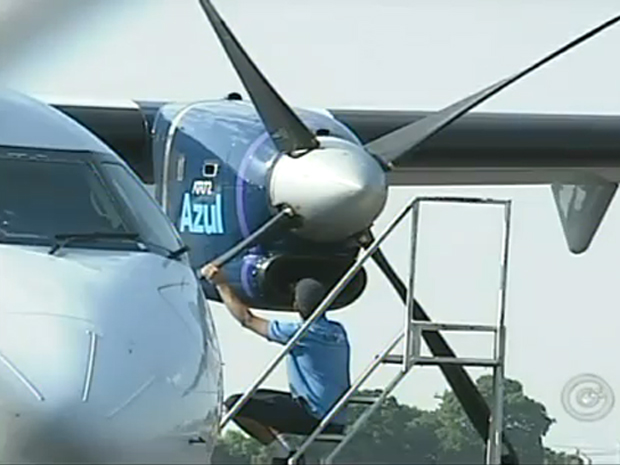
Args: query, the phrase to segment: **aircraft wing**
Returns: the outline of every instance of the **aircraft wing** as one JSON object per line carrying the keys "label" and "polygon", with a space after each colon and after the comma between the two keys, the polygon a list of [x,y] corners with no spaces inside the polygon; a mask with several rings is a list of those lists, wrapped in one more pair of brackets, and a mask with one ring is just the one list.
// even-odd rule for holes
{"label": "aircraft wing", "polygon": [[[616,191],[620,176],[620,116],[606,115],[570,115],[473,112],[464,116],[420,146],[397,160],[389,178],[390,185],[483,185],[550,184],[569,249],[574,253],[581,253],[588,248]],[[128,161],[146,183],[154,183],[150,149],[150,128],[161,102],[138,102],[126,107],[59,104],[53,105],[90,129]],[[331,115],[348,126],[365,143],[426,116],[429,112],[329,109]]]}
{"label": "aircraft wing", "polygon": [[[499,113],[483,113],[473,112],[461,118],[419,147],[397,160],[389,182],[393,185],[534,184],[551,184],[555,182],[575,182],[577,175],[595,174],[606,180],[620,182],[620,116]],[[331,110],[332,114],[355,132],[364,143],[424,117],[430,113],[422,112],[365,110]]]}
{"label": "aircraft wing", "polygon": [[[616,192],[620,178],[620,117],[609,115],[569,115],[473,112],[466,115],[420,146],[396,161],[395,168],[389,173],[391,185],[550,184],[555,203],[568,247],[575,254],[583,253],[590,245]],[[358,110],[335,110],[331,113],[355,132],[365,143],[426,116],[425,112]]]}
{"label": "aircraft wing", "polygon": [[153,121],[162,103],[151,103],[137,104],[129,101],[126,105],[107,105],[76,103],[48,103],[53,107],[68,115],[90,130],[128,162],[146,184],[154,184],[153,166],[151,148],[151,130]]}
{"label": "aircraft wing", "polygon": [[[390,185],[478,185],[571,183],[596,176],[603,180],[620,182],[620,116],[604,115],[571,115],[473,112],[463,117],[416,149],[396,161],[394,170],[389,176]],[[81,122],[116,150],[133,166],[147,183],[153,182],[150,149],[150,127],[161,102],[140,102],[130,106],[103,106],[75,104],[52,104],[57,108]],[[426,116],[430,112],[334,109],[328,111],[337,119],[353,130],[364,143]]]}
{"label": "aircraft wing", "polygon": [[[620,117],[609,115],[569,115],[473,112],[464,116],[417,148],[410,151],[395,162],[395,168],[389,173],[390,185],[449,185],[550,184],[556,206],[568,247],[575,254],[583,253],[590,245],[616,192],[620,178]],[[426,116],[424,112],[362,110],[332,110],[334,117],[349,126],[365,143]]]}

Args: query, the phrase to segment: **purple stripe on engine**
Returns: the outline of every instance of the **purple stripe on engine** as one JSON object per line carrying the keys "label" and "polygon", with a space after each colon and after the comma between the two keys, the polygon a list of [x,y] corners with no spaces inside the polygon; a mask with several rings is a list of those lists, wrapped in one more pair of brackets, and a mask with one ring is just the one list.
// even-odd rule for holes
{"label": "purple stripe on engine", "polygon": [[246,171],[250,164],[251,159],[256,153],[261,144],[268,139],[269,135],[266,131],[250,145],[244,155],[237,175],[236,186],[236,203],[237,215],[241,232],[244,238],[249,236],[250,232],[247,220],[246,200],[245,199],[246,184],[245,177]]}
{"label": "purple stripe on engine", "polygon": [[255,263],[254,257],[247,257],[243,262],[241,270],[241,281],[242,287],[246,294],[251,297],[255,297],[251,284],[251,277],[252,267]]}

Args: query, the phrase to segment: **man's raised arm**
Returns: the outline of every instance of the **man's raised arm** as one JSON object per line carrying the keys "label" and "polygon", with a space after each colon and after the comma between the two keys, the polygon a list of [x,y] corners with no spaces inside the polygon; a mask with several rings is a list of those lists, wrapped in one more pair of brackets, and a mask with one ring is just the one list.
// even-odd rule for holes
{"label": "man's raised arm", "polygon": [[247,328],[264,337],[268,337],[269,321],[255,315],[249,310],[248,306],[241,301],[235,294],[233,290],[226,281],[224,274],[220,271],[218,267],[212,264],[207,264],[201,270],[201,275],[211,282],[215,285],[221,297],[224,304],[236,320],[240,322],[243,327]]}

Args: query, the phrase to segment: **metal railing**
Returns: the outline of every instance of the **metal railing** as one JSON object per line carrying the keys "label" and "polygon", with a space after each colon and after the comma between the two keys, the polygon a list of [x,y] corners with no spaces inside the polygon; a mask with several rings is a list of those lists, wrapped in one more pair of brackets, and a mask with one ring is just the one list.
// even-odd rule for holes
{"label": "metal railing", "polygon": [[412,208],[413,201],[403,208],[399,214],[393,219],[379,236],[375,240],[372,245],[363,252],[356,260],[354,264],[344,275],[340,280],[328,293],[321,303],[304,323],[297,332],[280,351],[264,370],[227,413],[220,423],[220,430],[224,428],[229,421],[234,417],[247,402],[250,397],[257,391],[259,387],[291,350],[296,343],[305,335],[309,328],[317,319],[321,317],[350,281],[377,249],[395,227],[399,224],[402,219]]}
{"label": "metal railing", "polygon": [[[406,375],[413,365],[452,363],[463,365],[493,367],[493,402],[485,460],[487,464],[500,464],[502,448],[504,363],[505,357],[505,310],[511,215],[511,201],[486,198],[444,197],[418,197],[407,204],[394,218],[384,230],[358,258],[353,265],[330,291],[318,307],[226,415],[220,424],[220,430],[233,418],[264,381],[304,335],[312,324],[324,313],[369,258],[376,252],[380,245],[409,212],[413,209],[411,240],[411,263],[406,304],[407,309],[404,328],[362,372],[349,389],[330,410],[315,429],[289,459],[289,463],[294,463],[321,434],[334,418],[351,400],[357,391],[381,363],[386,363],[391,356],[400,363],[402,357],[402,368],[381,393],[347,431],[345,436],[329,455],[324,463],[331,463],[335,456],[348,442]],[[415,319],[414,308],[415,266],[419,209],[421,202],[437,202],[502,205],[505,209],[501,264],[501,277],[499,293],[499,311],[497,317],[497,326],[483,325],[436,323]],[[494,359],[485,359],[446,357],[420,357],[422,331],[448,330],[494,332]],[[390,352],[404,339],[404,355],[389,356]]]}

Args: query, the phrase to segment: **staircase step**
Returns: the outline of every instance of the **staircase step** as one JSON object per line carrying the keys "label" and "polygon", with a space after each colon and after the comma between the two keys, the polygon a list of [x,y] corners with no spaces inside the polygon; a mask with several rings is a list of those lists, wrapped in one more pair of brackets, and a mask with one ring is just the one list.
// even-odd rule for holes
{"label": "staircase step", "polygon": [[[493,367],[498,365],[497,360],[488,358],[477,358],[455,357],[418,357],[415,362],[416,365],[428,366],[431,365],[444,365],[448,364],[466,366],[489,367]],[[404,355],[388,355],[383,361],[383,363],[390,364],[403,364],[404,359]]]}
{"label": "staircase step", "polygon": [[449,357],[418,357],[415,362],[416,365],[443,365],[448,364],[466,366],[491,367],[498,365],[497,360],[486,358],[471,358]]}
{"label": "staircase step", "polygon": [[340,442],[345,438],[345,434],[322,434],[318,436],[317,435],[316,441],[325,442],[335,442],[339,443]]}
{"label": "staircase step", "polygon": [[490,325],[471,324],[455,323],[446,323],[423,321],[415,321],[414,326],[418,326],[423,331],[435,331],[439,330],[454,331],[489,332],[497,333],[497,327]]}
{"label": "staircase step", "polygon": [[403,355],[388,355],[383,359],[382,363],[391,364],[403,364],[404,359]]}
{"label": "staircase step", "polygon": [[368,396],[363,396],[359,395],[361,396],[353,396],[349,399],[348,403],[353,404],[367,405],[371,405],[375,402],[378,397]]}

